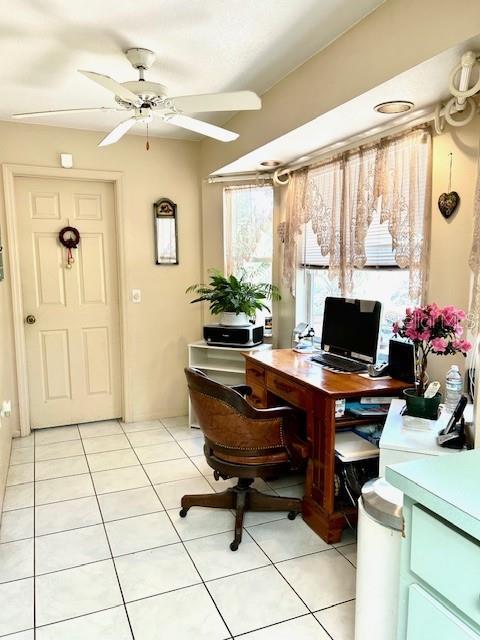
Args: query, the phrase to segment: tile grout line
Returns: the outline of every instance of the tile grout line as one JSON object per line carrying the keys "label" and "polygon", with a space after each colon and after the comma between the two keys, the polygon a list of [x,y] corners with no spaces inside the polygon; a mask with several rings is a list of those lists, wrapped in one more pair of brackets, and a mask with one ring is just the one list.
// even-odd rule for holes
{"label": "tile grout line", "polygon": [[[188,549],[169,515],[167,510],[160,497],[156,491],[153,483],[150,477],[147,472],[143,469],[147,476],[150,482],[152,488],[155,492],[161,504],[164,508],[166,514],[179,539],[180,542],[193,565],[199,577],[213,604],[225,626],[228,632],[231,640],[233,638],[233,634],[230,629],[226,622],[209,590],[208,589],[204,580]],[[190,461],[194,466],[194,463]]]}
{"label": "tile grout line", "polygon": [[[134,466],[140,466],[147,477],[150,484],[144,486],[152,486],[156,496],[167,515],[179,538],[179,540],[186,552],[199,576],[200,582],[195,584],[203,584],[206,588],[215,606],[229,633],[233,636],[209,591],[207,585],[207,581],[208,583],[222,578],[250,572],[263,567],[256,567],[253,569],[249,569],[206,581],[202,577],[197,567],[186,546],[186,542],[190,542],[188,540],[184,541],[179,535],[174,523],[169,512],[169,511],[173,512],[176,508],[174,507],[167,509],[163,503],[155,488],[158,485],[168,484],[190,479],[196,478],[199,476],[193,476],[190,478],[182,478],[175,480],[170,480],[154,484],[150,477],[146,471],[145,466],[140,460],[132,444],[128,433],[124,432],[130,446],[124,450],[133,450],[134,454],[139,461],[139,465],[131,465],[131,467],[119,467],[98,471],[117,471],[123,468],[130,468]],[[87,456],[97,454],[108,453],[110,452],[96,452],[92,454],[86,454],[84,444],[83,438],[80,438],[89,471],[90,478],[93,484],[94,494],[100,513],[102,522],[90,525],[86,525],[83,527],[76,527],[72,529],[63,529],[60,531],[53,532],[49,534],[42,534],[42,536],[49,535],[54,535],[66,531],[70,531],[78,529],[87,528],[93,526],[98,526],[98,524],[102,524],[104,529],[114,566],[116,571],[115,561],[106,530],[104,517],[99,504],[98,496],[93,479],[92,471]],[[245,532],[252,538],[257,546],[269,561],[270,565],[263,565],[266,566],[274,566],[277,571],[283,579],[306,607],[307,609],[307,613],[287,619],[289,620],[304,617],[309,615],[313,615],[314,612],[310,609],[288,581],[280,572],[276,565],[249,532],[246,526],[244,528]],[[185,451],[186,457],[184,458],[174,458],[165,460],[155,461],[156,462],[166,462],[173,460],[188,459],[200,473],[199,477],[205,479],[215,492],[215,488],[209,480],[198,467],[192,457],[198,457],[198,454],[190,455]],[[339,554],[342,557],[355,568],[355,565],[337,548],[331,545],[328,549],[321,550],[323,551],[335,549]],[[70,498],[65,500],[55,501],[52,503],[45,503],[45,506],[59,502],[65,502],[72,501],[76,499],[82,499],[94,496],[81,496],[77,498]],[[133,487],[133,488],[117,490],[112,492],[112,491],[99,495],[107,495],[111,493],[120,493],[126,491],[144,488],[145,487]],[[218,535],[225,532],[217,532],[212,534],[208,534],[204,536],[199,536],[195,538],[190,539],[194,540],[206,538]],[[292,557],[280,562],[285,562],[288,560],[294,559],[298,557],[304,557],[318,553],[318,551],[317,551]],[[117,571],[116,573],[117,579],[119,583],[121,593],[124,607],[126,610],[126,604],[121,587]],[[123,518],[119,518],[108,521],[111,522],[138,517],[134,515]],[[316,612],[343,604],[343,603],[335,603],[322,609],[316,610]],[[263,627],[258,628],[260,629],[267,628],[288,621],[286,620]],[[140,445],[146,448],[156,446],[157,442],[152,444]],[[250,525],[250,528],[267,524],[262,522],[257,524]],[[174,442],[183,449],[180,442],[176,441],[175,436],[171,434],[174,439]],[[183,589],[184,587],[180,587],[180,588],[167,591],[161,593],[166,593]],[[34,518],[36,511],[36,497],[34,496]],[[35,479],[35,472],[34,474],[34,493],[35,495],[35,486],[37,482],[42,482]],[[141,516],[160,512],[158,511],[154,511],[146,514],[138,514]],[[34,536],[36,540],[36,525],[34,520]],[[122,557],[134,554],[138,552],[132,552],[128,554],[122,554]],[[18,509],[12,509],[9,511],[14,511],[23,509],[26,507],[21,507]],[[323,625],[315,618],[320,627],[324,629]],[[74,618],[79,617],[79,618],[90,614],[83,614],[80,616],[74,616]],[[245,635],[251,631],[240,634],[238,637]],[[162,594],[154,594],[151,596],[146,597],[154,597]],[[155,429],[149,429],[143,431],[155,431]],[[325,628],[325,631],[330,638],[331,636]],[[279,492],[280,490],[287,487],[278,487]],[[172,545],[161,545],[158,548]],[[52,480],[57,478],[47,478],[46,480]],[[108,607],[106,610],[116,608],[114,607]],[[146,598],[138,598],[135,600],[142,600]],[[47,575],[55,572],[49,572],[46,574],[41,575]],[[168,432],[168,428],[161,424]],[[269,487],[274,491],[277,492],[273,487]],[[76,565],[79,566],[92,563],[83,563],[83,565]],[[169,443],[157,443],[161,445]],[[137,431],[132,433],[132,435],[139,432]],[[65,458],[74,457],[76,456],[68,456]],[[139,552],[148,550],[141,549]],[[119,450],[112,450],[112,452],[123,450]],[[67,567],[66,570],[74,567]],[[75,474],[78,475],[87,475],[85,474]],[[21,465],[26,463],[17,463]],[[24,485],[29,483],[20,483]],[[170,544],[179,544],[177,542]],[[343,602],[348,602],[352,600],[348,600]],[[34,455],[34,463],[36,461]],[[67,476],[59,476],[63,478]],[[291,487],[295,485],[287,485]],[[155,464],[153,463],[145,463],[148,464]],[[123,429],[122,425],[119,426]],[[110,435],[116,435],[115,433]],[[103,437],[102,435],[97,437]],[[64,457],[59,459],[65,459]],[[50,462],[49,460],[44,462]],[[12,486],[18,486],[17,484]],[[270,523],[275,521],[269,521]],[[151,548],[157,548],[156,546]],[[63,571],[61,569],[57,571]],[[188,586],[194,586],[193,584]],[[127,619],[128,617],[128,611],[127,613]],[[129,622],[131,628],[130,619]]]}
{"label": "tile grout line", "polygon": [[[311,612],[301,614],[297,616],[293,616],[293,617],[260,627],[256,628],[256,629],[243,632],[234,636],[234,640],[237,640],[237,638],[242,638],[247,635],[251,633],[255,633],[262,630],[272,628],[290,621],[308,617],[312,616],[315,618]],[[329,633],[329,638],[332,638]]]}
{"label": "tile grout line", "polygon": [[[108,535],[98,497],[92,474],[90,470],[90,466],[87,459],[87,466],[89,470],[90,479],[93,487],[94,493],[102,522],[104,533],[111,556],[113,566],[117,580],[118,585],[123,604],[124,609],[132,638],[132,640],[135,640],[133,629],[130,618],[127,608],[126,603],[116,565],[115,560]],[[82,436],[81,439],[82,447],[86,455],[85,449]],[[80,434],[81,437],[81,431]]]}

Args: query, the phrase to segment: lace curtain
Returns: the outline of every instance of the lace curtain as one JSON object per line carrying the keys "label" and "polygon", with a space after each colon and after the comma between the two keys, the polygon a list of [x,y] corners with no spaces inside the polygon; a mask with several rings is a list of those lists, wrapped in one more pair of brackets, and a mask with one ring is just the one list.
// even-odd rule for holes
{"label": "lace curtain", "polygon": [[225,187],[224,192],[224,236],[225,258],[225,273],[239,275],[246,266],[258,252],[264,251],[271,254],[271,247],[264,247],[260,246],[267,236],[271,241],[271,232],[273,209],[273,190],[271,185],[241,185],[243,186]]}
{"label": "lace curtain", "polygon": [[291,177],[286,198],[286,217],[283,276],[294,294],[296,273],[299,266],[299,241],[304,225],[310,221],[323,256],[329,256],[329,276],[337,282],[342,296],[351,294],[354,269],[362,269],[366,263],[365,239],[374,213],[380,208],[382,223],[387,220],[396,262],[400,268],[410,268],[409,292],[412,301],[420,301],[426,285],[426,269],[431,183],[431,135],[428,129],[423,128],[395,137],[382,139],[379,143],[351,151],[326,163],[294,172]]}
{"label": "lace curtain", "polygon": [[381,141],[376,165],[376,194],[381,196],[381,208],[380,223],[387,221],[396,261],[399,267],[409,269],[409,294],[412,301],[420,301],[426,289],[429,230],[428,220],[431,209],[431,133],[424,129],[417,129],[405,135]]}

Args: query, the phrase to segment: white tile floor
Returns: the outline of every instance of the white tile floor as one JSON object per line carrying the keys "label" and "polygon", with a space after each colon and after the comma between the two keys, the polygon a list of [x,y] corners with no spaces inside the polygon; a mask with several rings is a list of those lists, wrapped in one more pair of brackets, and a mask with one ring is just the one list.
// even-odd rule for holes
{"label": "white tile floor", "polygon": [[[130,424],[110,421],[38,431],[27,438],[14,440],[0,531],[0,639],[5,640],[155,640],[160,637],[175,640],[225,640],[235,638],[257,640],[353,640],[354,597],[356,548],[354,535],[347,531],[340,545],[328,546],[298,517],[291,523],[284,513],[250,513],[246,515],[243,542],[235,554],[227,548],[233,536],[234,518],[230,511],[192,508],[184,520],[179,517],[180,498],[185,494],[221,491],[231,482],[216,482],[203,456],[201,434],[187,426],[185,416],[159,421]],[[301,475],[255,483],[260,490],[279,495],[301,496],[303,491]]]}

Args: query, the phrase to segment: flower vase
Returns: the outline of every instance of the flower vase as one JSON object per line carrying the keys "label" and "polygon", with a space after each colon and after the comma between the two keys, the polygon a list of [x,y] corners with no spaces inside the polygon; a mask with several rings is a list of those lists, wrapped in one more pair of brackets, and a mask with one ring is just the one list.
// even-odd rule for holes
{"label": "flower vase", "polygon": [[406,402],[406,412],[409,416],[434,420],[438,420],[439,407],[441,400],[441,394],[439,393],[429,399],[422,396],[417,396],[415,387],[402,391]]}

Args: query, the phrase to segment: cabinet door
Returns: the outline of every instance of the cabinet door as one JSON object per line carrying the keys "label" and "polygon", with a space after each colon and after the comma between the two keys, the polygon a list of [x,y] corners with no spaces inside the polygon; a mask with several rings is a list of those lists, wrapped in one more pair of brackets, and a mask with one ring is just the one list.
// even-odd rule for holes
{"label": "cabinet door", "polygon": [[452,613],[425,591],[417,585],[412,585],[409,590],[407,634],[406,640],[480,640],[480,635],[462,622]]}
{"label": "cabinet door", "polygon": [[411,570],[427,584],[448,600],[475,623],[480,626],[480,602],[479,598],[480,586],[480,544],[447,524],[420,506],[414,505],[412,511],[412,535],[410,561]]}

